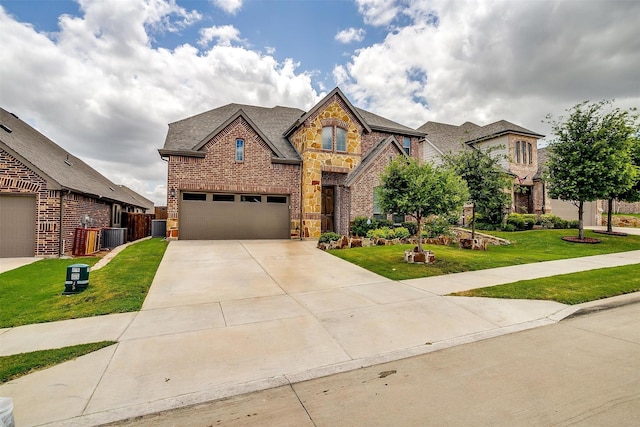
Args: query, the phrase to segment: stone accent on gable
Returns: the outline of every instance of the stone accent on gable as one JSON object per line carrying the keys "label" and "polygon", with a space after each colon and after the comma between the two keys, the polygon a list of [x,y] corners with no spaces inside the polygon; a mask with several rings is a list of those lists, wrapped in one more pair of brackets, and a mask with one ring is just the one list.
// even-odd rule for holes
{"label": "stone accent on gable", "polygon": [[[302,225],[303,237],[318,238],[321,233],[321,217],[322,185],[335,185],[329,182],[323,182],[323,172],[347,174],[356,168],[361,162],[361,145],[363,128],[356,120],[340,97],[335,96],[327,102],[326,107],[307,119],[303,125],[294,133],[290,139],[296,148],[301,154],[303,160],[302,173]],[[335,126],[347,130],[347,152],[339,152],[334,150],[322,150],[322,126]],[[335,195],[336,199],[336,209],[341,212],[345,209],[341,199],[346,196],[338,190]],[[339,217],[345,217],[344,211]]]}

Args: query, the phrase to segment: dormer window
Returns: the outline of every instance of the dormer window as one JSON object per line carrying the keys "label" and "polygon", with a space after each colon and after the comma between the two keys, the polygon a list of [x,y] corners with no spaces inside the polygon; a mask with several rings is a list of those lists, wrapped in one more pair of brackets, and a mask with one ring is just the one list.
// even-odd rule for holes
{"label": "dormer window", "polygon": [[334,151],[347,152],[347,133],[345,129],[335,126],[326,126],[322,128],[322,150]]}

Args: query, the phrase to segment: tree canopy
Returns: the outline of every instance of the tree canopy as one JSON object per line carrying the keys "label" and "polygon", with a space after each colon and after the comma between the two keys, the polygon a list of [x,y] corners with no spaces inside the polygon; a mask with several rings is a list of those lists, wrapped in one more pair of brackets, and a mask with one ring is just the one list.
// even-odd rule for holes
{"label": "tree canopy", "polygon": [[442,166],[438,168],[431,163],[419,163],[415,160],[399,157],[391,162],[381,177],[381,186],[377,188],[379,202],[383,210],[390,213],[400,213],[414,217],[418,224],[418,241],[419,250],[422,251],[421,239],[422,221],[425,217],[432,215],[445,215],[461,209],[468,196],[468,192],[465,184],[459,176],[450,168]]}
{"label": "tree canopy", "polygon": [[579,232],[578,239],[584,239],[584,203],[599,199],[612,199],[626,194],[636,182],[636,169],[632,162],[633,141],[637,138],[638,127],[635,123],[637,116],[632,116],[630,112],[611,107],[611,101],[601,101],[594,103],[586,102],[580,103],[568,110],[569,116],[555,121],[551,116],[547,117],[557,138],[549,144],[549,158],[547,164],[546,180],[549,185],[549,192],[552,197],[572,202],[578,206]]}
{"label": "tree canopy", "polygon": [[482,216],[484,221],[494,224],[501,223],[504,209],[512,201],[508,192],[512,185],[512,178],[500,164],[502,157],[492,153],[500,147],[493,147],[485,150],[475,148],[444,156],[445,163],[451,166],[466,183],[469,191],[469,202],[473,203],[472,226],[472,238],[475,238],[475,222],[476,212]]}

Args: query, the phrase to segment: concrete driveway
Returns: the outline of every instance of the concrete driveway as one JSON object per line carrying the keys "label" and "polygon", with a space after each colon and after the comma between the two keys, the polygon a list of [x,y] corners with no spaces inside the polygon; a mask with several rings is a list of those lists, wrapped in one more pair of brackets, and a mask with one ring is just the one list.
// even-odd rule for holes
{"label": "concrete driveway", "polygon": [[[316,249],[313,241],[176,241],[170,243],[140,312],[34,325],[0,331],[0,347],[18,348],[21,341],[43,342],[45,337],[65,337],[64,345],[88,341],[87,325],[97,321],[106,329],[118,344],[0,386],[0,395],[14,397],[16,419],[20,425],[93,425],[277,386],[385,362],[556,322],[574,309],[555,302],[453,297],[441,296],[442,288],[467,287],[514,280],[501,269],[499,274],[475,277],[467,272],[462,280],[452,282],[456,275],[399,282],[389,280]],[[602,257],[626,264],[637,262],[638,252],[563,261],[562,269],[590,269]],[[99,341],[95,334],[90,341]]]}

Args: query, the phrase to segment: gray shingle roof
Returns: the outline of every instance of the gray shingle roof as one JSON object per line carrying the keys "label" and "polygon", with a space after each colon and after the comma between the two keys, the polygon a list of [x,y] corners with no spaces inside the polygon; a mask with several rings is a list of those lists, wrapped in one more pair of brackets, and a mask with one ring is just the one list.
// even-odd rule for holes
{"label": "gray shingle roof", "polygon": [[193,150],[210,137],[230,118],[240,111],[244,112],[249,119],[268,140],[282,155],[286,159],[300,159],[295,149],[283,135],[290,125],[296,121],[305,112],[299,109],[279,106],[268,108],[232,103],[170,124],[163,150],[174,151],[188,151]]}
{"label": "gray shingle roof", "polygon": [[541,138],[545,136],[504,120],[501,120],[485,126],[479,126],[470,122],[466,122],[462,125],[458,126],[435,122],[428,122],[417,129],[427,134],[426,138],[443,152],[455,152],[465,148],[466,145],[484,140],[498,137],[509,133],[513,133]]}
{"label": "gray shingle roof", "polygon": [[[0,107],[0,123],[3,127],[0,131],[0,149],[6,147],[8,152],[24,162],[44,179],[48,181],[48,188],[52,190],[68,189],[80,193],[149,209],[153,207],[153,203],[139,195],[135,197],[131,194],[132,190],[125,191],[85,163],[79,158],[69,153],[32,127],[4,109]],[[9,128],[10,132],[4,128]]]}
{"label": "gray shingle roof", "polygon": [[[258,133],[264,136],[272,147],[276,158],[280,158],[284,160],[301,160],[299,155],[287,137],[310,116],[335,95],[341,96],[347,104],[351,105],[339,88],[335,88],[311,109],[307,112],[299,109],[279,106],[270,108],[234,103],[222,106],[170,124],[163,149],[159,150],[161,155],[170,154],[203,155],[197,151],[227,125],[240,112],[244,113],[249,122],[255,126]],[[353,107],[353,112],[357,119],[361,120],[367,132],[373,129],[407,135],[423,137],[423,133],[362,109]]]}
{"label": "gray shingle roof", "polygon": [[419,131],[414,130],[408,127],[393,121],[365,110],[356,107],[356,109],[361,116],[373,130],[389,131],[395,133],[403,134],[413,136],[424,136],[424,133]]}
{"label": "gray shingle roof", "polygon": [[549,151],[547,147],[542,148],[538,148],[537,152],[538,160],[538,169],[536,173],[533,178],[534,180],[538,180],[543,178],[543,176],[549,156]]}

